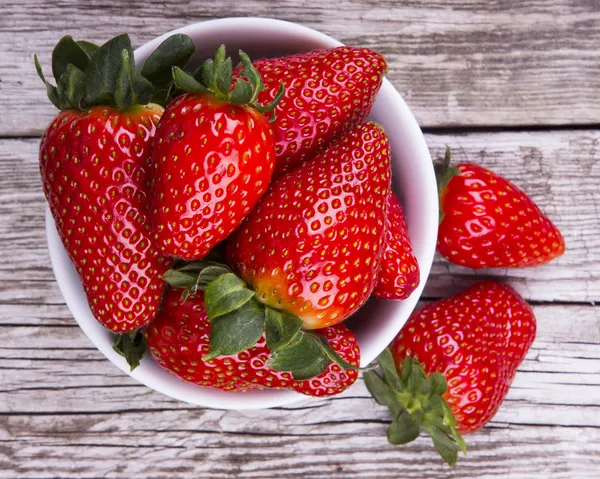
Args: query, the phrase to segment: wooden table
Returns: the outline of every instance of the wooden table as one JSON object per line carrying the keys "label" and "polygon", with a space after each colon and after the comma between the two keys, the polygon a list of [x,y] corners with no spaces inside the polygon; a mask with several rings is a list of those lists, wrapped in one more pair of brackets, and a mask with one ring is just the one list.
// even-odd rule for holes
{"label": "wooden table", "polygon": [[[0,478],[50,477],[235,478],[519,478],[598,478],[600,473],[600,309],[593,304],[600,299],[600,25],[600,3],[595,0],[522,0],[302,1],[235,1],[207,2],[146,0],[136,7],[128,0],[97,1],[1,0],[0,13]],[[263,411],[241,412],[203,409],[165,398],[121,373],[95,349],[73,320],[54,281],[44,238],[44,201],[37,166],[38,139],[55,112],[34,72],[32,56],[36,51],[47,66],[52,46],[65,33],[99,42],[127,30],[138,45],[175,27],[212,18],[251,14],[295,21],[325,32],[348,44],[372,47],[386,56],[390,65],[389,78],[403,95],[422,126],[434,157],[440,156],[446,143],[454,149],[456,160],[477,162],[502,174],[527,191],[563,231],[569,249],[560,260],[539,268],[475,272],[436,259],[423,299],[428,300],[449,294],[484,277],[498,276],[515,286],[533,305],[538,321],[538,335],[498,415],[483,431],[468,437],[469,453],[452,472],[442,465],[425,437],[404,448],[389,447],[383,434],[389,414],[371,400],[362,382],[338,398]]]}

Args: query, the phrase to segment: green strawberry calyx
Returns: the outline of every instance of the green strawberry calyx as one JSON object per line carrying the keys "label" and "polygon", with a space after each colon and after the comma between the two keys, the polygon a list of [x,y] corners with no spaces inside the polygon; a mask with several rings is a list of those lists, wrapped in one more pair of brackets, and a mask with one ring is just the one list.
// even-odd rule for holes
{"label": "green strawberry calyx", "polygon": [[140,72],[135,69],[133,49],[128,34],[122,34],[113,38],[101,46],[85,41],[76,41],[70,36],[64,36],[56,45],[52,54],[52,70],[56,83],[56,87],[48,82],[43,73],[38,57],[34,54],[34,62],[38,74],[46,86],[48,98],[60,110],[76,109],[83,111],[95,106],[107,106],[123,111],[136,104],[145,105],[149,103],[157,103],[163,106],[169,101],[174,90],[171,75],[172,66],[184,66],[195,51],[194,43],[189,36],[182,34],[175,34],[166,39],[146,60]]}
{"label": "green strawberry calyx", "polygon": [[239,55],[242,68],[238,78],[233,79],[233,63],[231,57],[226,57],[225,45],[221,45],[216,51],[214,59],[207,59],[191,74],[187,73],[177,66],[173,67],[172,72],[173,80],[177,88],[187,92],[207,94],[211,94],[219,99],[235,105],[247,105],[264,114],[272,112],[272,119],[275,119],[275,108],[282,98],[285,90],[283,82],[280,82],[280,87],[272,102],[266,105],[258,104],[258,95],[263,91],[264,87],[262,76],[254,66],[247,54],[240,50]]}
{"label": "green strawberry calyx", "polygon": [[147,347],[142,329],[129,333],[119,334],[115,335],[114,339],[113,348],[115,351],[126,359],[130,367],[130,371],[132,371],[139,366],[141,360],[147,351]]}
{"label": "green strawberry calyx", "polygon": [[226,266],[214,261],[201,260],[176,267],[164,272],[163,277],[167,283],[174,287],[183,289],[184,298],[199,291],[203,291],[205,307],[208,318],[211,322],[210,343],[210,352],[202,358],[205,362],[220,356],[237,354],[252,347],[265,333],[267,346],[272,353],[267,366],[278,371],[289,371],[296,380],[306,380],[319,375],[333,362],[345,369],[359,369],[347,362],[336,353],[324,337],[314,332],[302,329],[303,321],[295,315],[273,308],[262,303],[256,298],[255,292]]}
{"label": "green strawberry calyx", "polygon": [[437,182],[439,202],[439,223],[442,222],[444,215],[442,208],[442,203],[446,187],[454,176],[460,175],[460,169],[451,166],[451,150],[447,145],[446,147],[445,155],[443,160],[434,163],[434,168]]}
{"label": "green strawberry calyx", "polygon": [[363,376],[367,388],[377,403],[387,406],[391,411],[393,419],[387,430],[388,441],[394,445],[406,444],[416,439],[423,429],[430,434],[435,448],[445,461],[452,467],[456,464],[459,450],[466,454],[466,444],[456,429],[456,420],[449,406],[442,396],[447,390],[446,378],[441,373],[433,373],[428,377],[419,361],[407,356],[404,360],[399,374],[391,352],[387,347],[376,359],[380,374],[373,369],[365,372]]}

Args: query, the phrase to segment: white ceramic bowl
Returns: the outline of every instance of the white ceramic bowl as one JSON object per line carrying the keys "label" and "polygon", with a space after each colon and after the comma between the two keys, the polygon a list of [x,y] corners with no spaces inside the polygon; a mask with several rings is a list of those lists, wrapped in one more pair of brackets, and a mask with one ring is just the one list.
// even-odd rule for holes
{"label": "white ceramic bowl", "polygon": [[[361,365],[367,365],[386,347],[407,320],[417,302],[429,274],[436,242],[438,217],[437,188],[430,155],[424,138],[414,117],[400,95],[388,81],[384,80],[370,119],[383,125],[391,143],[393,179],[393,188],[400,197],[406,213],[409,230],[422,275],[420,285],[410,298],[404,301],[387,301],[372,299],[349,322],[359,341],[361,352]],[[207,407],[230,409],[257,409],[279,406],[307,398],[295,392],[271,390],[242,393],[231,393],[204,388],[185,383],[161,369],[150,357],[145,357],[140,366],[131,374],[125,360],[112,350],[112,336],[94,318],[88,306],[81,283],[56,231],[50,212],[46,210],[47,238],[53,269],[61,291],[74,317],[89,338],[103,354],[122,370],[150,388],[176,399]],[[195,59],[211,57],[219,44],[225,44],[231,55],[243,48],[252,58],[270,57],[343,45],[339,41],[312,29],[284,21],[260,18],[226,18],[194,24],[163,35],[137,49],[134,54],[138,67],[165,38],[174,33],[184,33],[190,36],[196,45]]]}

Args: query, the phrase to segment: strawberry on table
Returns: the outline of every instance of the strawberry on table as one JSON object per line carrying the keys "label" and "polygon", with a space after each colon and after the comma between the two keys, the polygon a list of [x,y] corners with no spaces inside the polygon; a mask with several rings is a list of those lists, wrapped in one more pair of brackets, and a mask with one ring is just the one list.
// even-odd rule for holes
{"label": "strawberry on table", "polygon": [[[245,391],[264,388],[293,389],[310,396],[328,396],[341,393],[356,381],[358,374],[356,370],[345,371],[337,363],[331,363],[325,371],[310,380],[298,381],[293,378],[291,373],[278,371],[269,368],[270,351],[263,335],[258,342],[249,349],[234,355],[224,356],[204,361],[203,356],[209,353],[211,324],[206,313],[203,292],[198,292],[182,302],[181,291],[168,287],[163,306],[157,318],[147,329],[146,338],[151,354],[163,368],[185,381],[202,386],[231,391]],[[333,349],[351,364],[357,366],[359,361],[358,345],[353,334],[343,324],[317,331],[323,337],[327,339]]]}
{"label": "strawberry on table", "polygon": [[57,44],[52,57],[52,68],[58,86],[50,85],[44,78],[36,56],[35,61],[39,75],[45,83],[49,98],[61,111],[52,122],[41,141],[39,158],[44,190],[60,237],[81,279],[92,313],[101,324],[115,333],[132,332],[150,322],[157,312],[164,283],[160,275],[171,265],[153,246],[149,228],[148,193],[150,149],[163,108],[150,100],[165,101],[168,87],[164,74],[170,72],[172,65],[184,65],[195,49],[188,36],[176,35],[168,39],[151,55],[139,74],[135,69],[131,44],[128,35],[120,35],[100,47],[87,42],[76,42],[67,35]]}
{"label": "strawberry on table", "polygon": [[274,108],[283,91],[266,108],[256,103],[263,86],[260,76],[244,53],[239,53],[244,65],[241,76],[232,82],[232,58],[225,58],[225,48],[221,45],[213,60],[206,61],[192,77],[176,67],[173,73],[176,86],[187,93],[175,99],[167,108],[159,124],[154,145],[151,196],[152,224],[156,243],[166,255],[188,260],[202,259],[217,244],[226,238],[248,214],[265,191],[271,178],[275,162],[275,152],[268,119],[263,115]]}
{"label": "strawberry on table", "polygon": [[398,199],[392,192],[388,199],[388,211],[385,224],[385,247],[382,257],[382,262],[373,294],[384,299],[393,299],[400,300],[408,298],[420,283],[420,273],[418,263],[413,251],[407,228],[404,212]]}
{"label": "strawberry on table", "polygon": [[440,221],[437,247],[440,254],[451,262],[472,268],[509,267],[524,267],[544,264],[562,255],[565,250],[565,243],[561,233],[526,194],[506,179],[480,166],[466,163],[450,168],[450,150],[447,149],[444,162],[436,166],[440,199]]}
{"label": "strawberry on table", "polygon": [[436,449],[451,466],[456,462],[458,449],[465,449],[464,442],[459,435],[479,430],[495,415],[508,391],[517,370],[534,340],[536,332],[536,321],[530,306],[510,286],[486,280],[456,295],[430,304],[412,315],[392,344],[378,359],[383,377],[372,371],[365,373],[366,385],[378,403],[390,406],[394,420],[388,430],[388,439],[393,444],[402,444],[416,439],[422,427],[431,435]]}
{"label": "strawberry on table", "polygon": [[264,104],[271,102],[278,94],[281,81],[285,86],[285,94],[276,109],[276,118],[272,126],[275,138],[276,167],[274,176],[278,177],[316,155],[321,150],[366,119],[373,106],[387,68],[384,58],[372,50],[347,46],[319,50],[278,58],[257,60],[254,65],[264,79],[265,88],[257,99]]}

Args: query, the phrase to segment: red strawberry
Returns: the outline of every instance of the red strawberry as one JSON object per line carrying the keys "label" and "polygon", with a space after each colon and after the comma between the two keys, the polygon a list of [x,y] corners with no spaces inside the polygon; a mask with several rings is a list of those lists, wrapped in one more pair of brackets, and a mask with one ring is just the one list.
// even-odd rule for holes
{"label": "red strawberry", "polygon": [[[192,92],[179,97],[168,106],[158,127],[153,156],[153,173],[151,206],[153,227],[156,243],[165,254],[186,260],[201,259],[218,243],[225,239],[240,223],[251,210],[267,188],[274,168],[275,156],[269,121],[256,109],[265,110],[254,102],[262,86],[260,78],[247,58],[244,74],[250,79],[236,79],[235,89],[231,89],[231,58],[225,59],[224,46],[217,53],[214,63],[209,59],[195,76],[204,78],[204,85],[180,70],[176,70],[174,79],[177,86]],[[228,79],[222,80],[223,70],[229,73]]]}
{"label": "red strawberry", "polygon": [[436,167],[438,175],[442,180],[440,191],[440,208],[443,215],[439,228],[438,239],[438,252],[451,262],[473,268],[498,267],[517,267],[534,266],[546,263],[563,254],[565,249],[564,240],[560,232],[525,193],[504,178],[480,166],[469,164],[460,164],[454,169],[449,169],[450,153],[448,148],[444,165]]}
{"label": "red strawberry", "polygon": [[383,248],[383,233],[390,183],[389,145],[383,129],[374,123],[365,123],[348,133],[338,142],[312,160],[275,182],[248,218],[228,241],[228,261],[256,293],[258,299],[269,306],[295,315],[304,320],[304,329],[316,329],[339,323],[356,311],[368,298],[374,287]]}
{"label": "red strawberry", "polygon": [[[401,425],[396,417],[390,440],[393,444],[397,438],[407,439],[406,431],[412,428],[410,440],[418,435],[420,426],[430,432],[436,446],[448,462],[455,463],[457,449],[450,439],[455,439],[460,447],[465,447],[457,432],[468,433],[480,429],[494,416],[507,393],[516,372],[535,338],[536,322],[531,308],[511,287],[499,283],[489,281],[478,284],[454,296],[432,303],[412,315],[392,344],[393,359],[400,374],[400,384],[390,372],[391,357],[388,352],[379,358],[380,365],[387,370],[388,377],[384,381],[374,373],[367,373],[365,381],[379,403],[388,405],[401,415],[410,401],[414,406],[409,418],[403,416]],[[392,400],[391,389],[399,389],[409,394],[405,397],[396,394]]]}
{"label": "red strawberry", "polygon": [[257,60],[254,65],[264,78],[265,88],[258,98],[263,103],[269,103],[277,96],[281,81],[285,86],[285,93],[276,110],[276,117],[273,127],[276,144],[276,177],[298,166],[304,161],[312,158],[321,150],[366,119],[372,108],[387,67],[384,57],[369,49],[343,46],[326,50],[318,50],[280,58]]}
{"label": "red strawberry", "polygon": [[408,234],[406,222],[400,202],[394,194],[390,194],[388,201],[388,211],[386,219],[385,248],[382,258],[382,264],[377,279],[377,285],[372,293],[380,298],[401,300],[409,297],[419,284],[420,278],[419,268],[417,260],[413,253],[412,245]]}
{"label": "red strawberry", "polygon": [[[290,373],[277,371],[269,368],[267,362],[271,355],[264,336],[251,348],[235,355],[223,356],[205,362],[202,357],[209,352],[210,346],[209,340],[211,325],[205,310],[203,293],[199,292],[182,303],[180,290],[168,288],[163,307],[157,318],[146,331],[146,339],[151,353],[161,366],[185,381],[204,386],[230,391],[242,391],[267,388],[292,389],[311,396],[328,396],[340,393],[356,381],[359,372],[354,370],[344,371],[335,363],[330,364],[326,371],[313,379],[302,381],[295,381]],[[317,332],[326,338],[335,351],[352,364],[358,365],[359,359],[358,345],[354,336],[344,325],[338,325]]]}
{"label": "red strawberry", "polygon": [[148,226],[146,185],[148,181],[150,140],[154,135],[163,108],[155,105],[123,113],[111,108],[95,107],[86,112],[66,111],[58,115],[48,129],[40,145],[40,165],[44,188],[59,234],[82,281],[92,313],[99,322],[114,332],[130,332],[148,323],[156,315],[164,283],[159,277],[171,264],[159,255],[152,244],[150,231]]}
{"label": "red strawberry", "polygon": [[[149,177],[150,148],[163,107],[148,102],[164,84],[154,83],[135,71],[130,40],[126,35],[120,35],[101,47],[85,42],[76,42],[70,37],[64,37],[53,51],[53,70],[59,87],[54,87],[45,81],[36,56],[36,69],[46,84],[49,98],[62,110],[48,127],[40,146],[40,166],[45,194],[64,245],[79,274],[92,312],[97,320],[108,329],[118,333],[134,331],[152,320],[157,312],[164,283],[160,275],[169,267],[169,262],[158,254],[153,246],[148,225],[147,192]],[[189,57],[194,49],[189,37],[175,36],[165,42],[153,55],[152,68],[143,70],[151,78],[161,73],[161,62],[166,61],[169,72],[172,63],[188,59],[165,54],[176,43],[182,55]]]}

